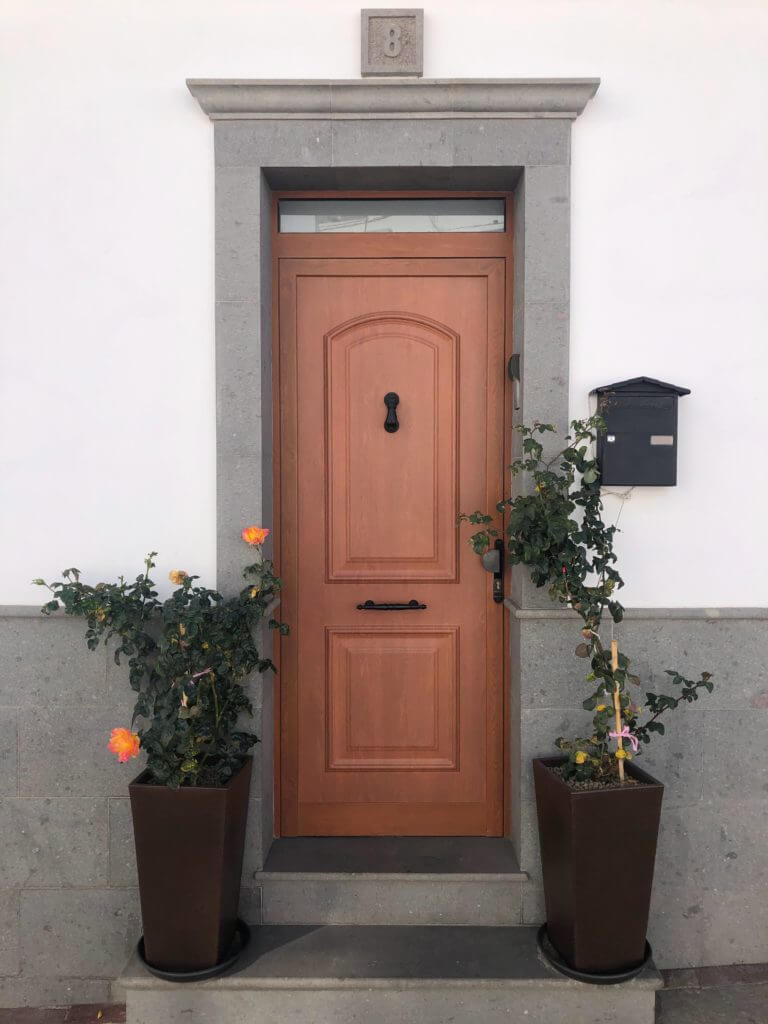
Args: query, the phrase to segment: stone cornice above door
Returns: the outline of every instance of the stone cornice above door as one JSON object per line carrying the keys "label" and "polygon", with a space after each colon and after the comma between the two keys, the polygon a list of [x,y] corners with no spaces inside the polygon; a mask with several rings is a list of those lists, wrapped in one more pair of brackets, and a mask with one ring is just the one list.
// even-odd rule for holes
{"label": "stone cornice above door", "polygon": [[206,114],[213,120],[250,119],[265,120],[290,118],[336,120],[464,118],[577,118],[600,85],[600,78],[547,79],[474,79],[304,80],[188,79],[187,86]]}

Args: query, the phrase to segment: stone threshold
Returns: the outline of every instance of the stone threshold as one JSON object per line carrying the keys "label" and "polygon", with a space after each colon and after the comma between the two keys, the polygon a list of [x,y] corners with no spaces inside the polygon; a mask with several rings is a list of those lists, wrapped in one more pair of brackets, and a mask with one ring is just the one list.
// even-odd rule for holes
{"label": "stone threshold", "polygon": [[291,837],[274,840],[262,871],[256,874],[256,879],[267,877],[274,879],[319,879],[335,876],[362,878],[369,880],[440,881],[525,881],[529,876],[519,868],[511,843],[507,839],[479,837]]}
{"label": "stone threshold", "polygon": [[[519,986],[524,987],[591,988],[559,974],[538,956],[535,927],[431,926],[263,926],[253,929],[251,944],[239,969],[222,977],[194,984],[197,991],[248,989],[326,989],[427,988]],[[129,994],[137,990],[170,991],[187,986],[160,981],[149,974],[134,954],[119,980]],[[660,973],[650,964],[637,978],[620,986],[625,991],[657,990],[663,986]]]}

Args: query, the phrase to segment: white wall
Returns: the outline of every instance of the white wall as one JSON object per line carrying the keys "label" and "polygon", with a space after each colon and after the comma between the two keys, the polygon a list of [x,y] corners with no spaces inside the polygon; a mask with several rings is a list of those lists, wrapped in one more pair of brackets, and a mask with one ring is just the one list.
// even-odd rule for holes
{"label": "white wall", "polygon": [[[356,77],[359,73],[359,3],[235,0],[5,0],[0,9],[0,307],[2,319],[0,603],[38,603],[41,593],[27,581],[75,563],[92,581],[138,570],[145,551],[160,550],[160,573],[179,566],[214,580],[213,182],[211,126],[185,88],[185,77]],[[644,373],[691,387],[693,396],[681,400],[679,487],[636,491],[623,510],[620,548],[628,603],[649,606],[766,605],[768,462],[766,455],[766,243],[768,2],[654,0],[441,0],[426,9],[425,73],[431,77],[601,76],[601,89],[573,130],[572,411],[581,415],[592,386]]]}

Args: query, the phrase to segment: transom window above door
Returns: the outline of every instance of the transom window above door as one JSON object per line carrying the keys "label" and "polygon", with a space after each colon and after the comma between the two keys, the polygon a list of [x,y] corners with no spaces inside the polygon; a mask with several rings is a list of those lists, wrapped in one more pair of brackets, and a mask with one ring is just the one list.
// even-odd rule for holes
{"label": "transom window above door", "polygon": [[503,198],[373,198],[369,199],[288,199],[279,201],[279,232],[284,233],[444,233],[457,232],[472,233],[503,232],[505,228],[505,202]]}

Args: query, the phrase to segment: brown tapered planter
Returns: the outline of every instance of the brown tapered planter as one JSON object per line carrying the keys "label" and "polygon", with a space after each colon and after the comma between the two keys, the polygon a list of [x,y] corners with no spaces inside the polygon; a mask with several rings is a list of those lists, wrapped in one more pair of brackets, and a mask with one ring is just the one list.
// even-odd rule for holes
{"label": "brown tapered planter", "polygon": [[144,953],[148,964],[166,971],[192,971],[213,967],[223,959],[232,943],[236,929],[252,761],[250,757],[223,788],[194,787],[174,789],[147,783],[148,772],[141,773],[129,786],[135,838],[144,939]]}
{"label": "brown tapered planter", "polygon": [[616,972],[630,969],[643,962],[663,790],[663,785],[635,765],[627,764],[626,771],[647,785],[587,791],[573,790],[549,768],[564,763],[565,757],[537,758],[533,762],[545,898],[548,938],[569,966],[583,972]]}

